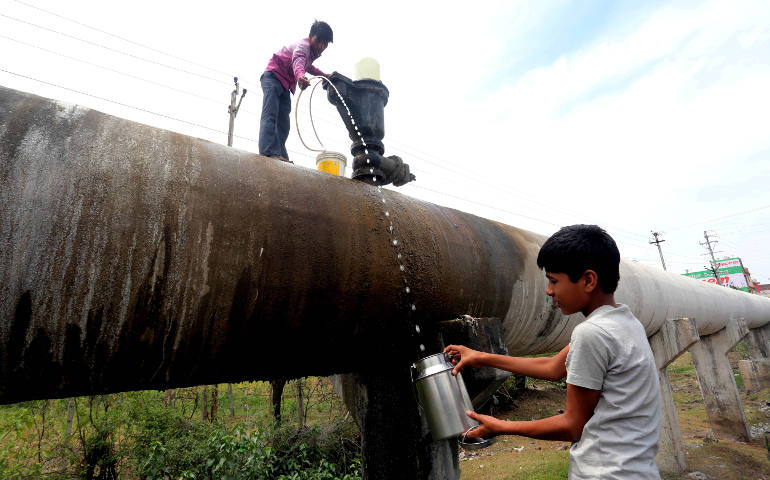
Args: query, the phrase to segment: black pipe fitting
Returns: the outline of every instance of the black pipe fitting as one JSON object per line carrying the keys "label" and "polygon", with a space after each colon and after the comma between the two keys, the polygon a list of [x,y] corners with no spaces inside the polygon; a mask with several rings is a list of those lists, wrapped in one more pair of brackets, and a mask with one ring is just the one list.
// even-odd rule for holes
{"label": "black pipe fitting", "polygon": [[382,141],[384,134],[384,108],[388,101],[389,91],[380,80],[366,79],[354,81],[335,71],[327,78],[336,88],[331,88],[326,81],[322,87],[327,90],[327,99],[335,106],[347,129],[352,142],[351,153],[354,157],[352,178],[374,185],[386,185],[392,183],[397,187],[416,179],[410,172],[409,167],[399,156],[384,156],[384,145]]}

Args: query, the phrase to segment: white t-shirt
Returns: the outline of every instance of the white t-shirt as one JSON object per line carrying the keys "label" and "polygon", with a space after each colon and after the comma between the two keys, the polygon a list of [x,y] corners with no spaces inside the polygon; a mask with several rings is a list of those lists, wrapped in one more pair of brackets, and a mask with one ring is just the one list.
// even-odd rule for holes
{"label": "white t-shirt", "polygon": [[661,408],[659,378],[649,343],[643,327],[625,304],[614,307],[607,305],[598,308],[583,322],[576,326],[571,336],[570,349],[566,359],[567,383],[578,386],[601,391],[594,413],[584,427],[580,440],[571,446],[569,480],[598,479],[606,480],[651,479],[659,480],[660,476],[655,460],[659,435],[660,412]]}

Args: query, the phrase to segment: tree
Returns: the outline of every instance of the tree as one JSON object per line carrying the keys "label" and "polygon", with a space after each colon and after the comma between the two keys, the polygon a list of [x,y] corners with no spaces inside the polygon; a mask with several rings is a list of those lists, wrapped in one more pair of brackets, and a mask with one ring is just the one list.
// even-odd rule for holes
{"label": "tree", "polygon": [[65,435],[65,445],[68,445],[71,436],[72,430],[72,425],[74,413],[75,403],[75,399],[69,397],[67,407],[67,425]]}
{"label": "tree", "polygon": [[218,385],[214,384],[211,397],[211,411],[209,420],[211,423],[215,422],[216,417],[218,408]]}
{"label": "tree", "polygon": [[208,418],[208,406],[207,397],[208,393],[206,385],[202,386],[201,400],[201,404],[202,420],[207,422]]}
{"label": "tree", "polygon": [[298,428],[301,429],[304,425],[304,417],[305,419],[304,410],[304,401],[303,382],[301,377],[296,380],[297,396],[297,414]]}
{"label": "tree", "polygon": [[234,402],[232,384],[228,382],[228,393],[230,409],[230,416],[233,417],[235,416]]}
{"label": "tree", "polygon": [[281,402],[283,390],[286,383],[286,379],[282,378],[270,380],[271,389],[270,400],[271,400],[273,416],[276,422],[281,423]]}

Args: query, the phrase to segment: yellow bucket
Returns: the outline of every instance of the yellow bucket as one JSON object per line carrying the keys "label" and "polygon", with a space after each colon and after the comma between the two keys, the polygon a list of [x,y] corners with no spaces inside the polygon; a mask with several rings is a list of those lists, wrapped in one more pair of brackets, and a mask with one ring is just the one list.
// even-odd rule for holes
{"label": "yellow bucket", "polygon": [[345,176],[346,158],[342,153],[325,151],[317,155],[316,160],[317,170],[337,176]]}

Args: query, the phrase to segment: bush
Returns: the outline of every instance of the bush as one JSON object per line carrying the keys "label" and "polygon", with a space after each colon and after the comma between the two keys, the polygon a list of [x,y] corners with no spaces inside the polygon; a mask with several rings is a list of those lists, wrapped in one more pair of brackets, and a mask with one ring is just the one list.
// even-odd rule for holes
{"label": "bush", "polygon": [[157,432],[159,440],[151,441],[144,446],[138,442],[135,455],[139,477],[148,480],[164,480],[192,478],[233,480],[240,479],[316,480],[331,479],[360,480],[360,456],[357,439],[342,425],[320,429],[316,427],[300,430],[290,426],[274,426],[264,431],[248,432],[242,424],[230,429],[215,425],[186,424],[182,422],[164,424],[170,428]]}
{"label": "bush", "polygon": [[350,480],[360,478],[361,464],[359,434],[351,424],[340,422],[329,425],[309,427],[298,430],[293,426],[280,426],[274,425],[266,432],[266,439],[272,445],[277,477],[282,480],[294,479],[345,479]]}
{"label": "bush", "polygon": [[357,430],[351,422],[335,421],[345,413],[327,383],[318,381],[319,392],[314,393],[316,413],[323,410],[323,419],[314,418],[318,426],[300,429],[290,422],[281,426],[265,422],[271,412],[255,408],[261,404],[267,404],[261,391],[251,384],[234,389],[255,406],[253,414],[234,417],[221,415],[213,422],[200,420],[199,388],[180,389],[170,402],[162,392],[148,391],[86,397],[72,400],[72,418],[68,423],[70,400],[34,401],[0,407],[0,479],[21,480],[29,478],[108,480],[119,478],[155,480],[202,479],[246,479],[315,480],[332,479],[355,480],[361,477],[360,442]]}

